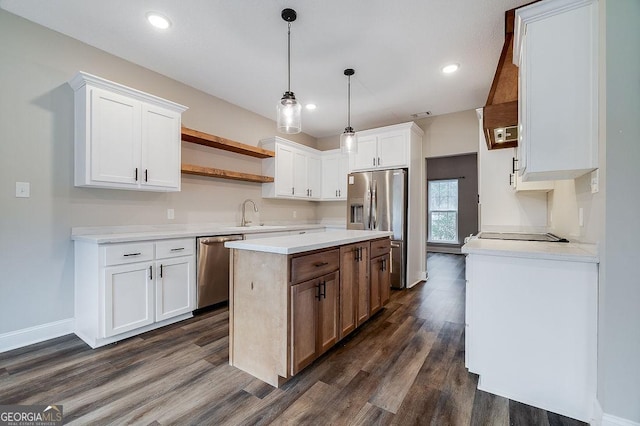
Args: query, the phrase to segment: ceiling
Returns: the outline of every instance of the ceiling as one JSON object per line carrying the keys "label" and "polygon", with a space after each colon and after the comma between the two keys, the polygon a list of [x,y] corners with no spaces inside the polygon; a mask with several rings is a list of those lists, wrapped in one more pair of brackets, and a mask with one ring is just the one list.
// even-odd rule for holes
{"label": "ceiling", "polygon": [[[530,2],[523,0],[247,0],[0,0],[1,8],[266,117],[275,120],[276,104],[287,87],[287,23],[279,16],[283,8],[295,8],[298,16],[291,29],[291,89],[303,104],[316,103],[315,111],[303,110],[303,132],[318,138],[340,134],[347,123],[347,79],[342,72],[346,68],[355,68],[351,92],[351,125],[358,130],[413,120],[412,114],[428,111],[435,115],[471,109],[485,104],[504,39],[504,11]],[[151,27],[144,18],[148,11],[160,12],[170,18],[172,26],[165,32]],[[444,75],[440,69],[448,63],[460,63],[459,72]]]}

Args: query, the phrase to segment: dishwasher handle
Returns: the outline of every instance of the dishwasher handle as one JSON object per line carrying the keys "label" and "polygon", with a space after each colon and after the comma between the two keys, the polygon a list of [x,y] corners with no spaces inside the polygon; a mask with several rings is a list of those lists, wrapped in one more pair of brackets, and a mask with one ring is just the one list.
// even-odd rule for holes
{"label": "dishwasher handle", "polygon": [[244,240],[242,235],[226,235],[224,236],[201,237],[197,238],[198,244],[207,245],[211,245],[218,244],[230,241]]}

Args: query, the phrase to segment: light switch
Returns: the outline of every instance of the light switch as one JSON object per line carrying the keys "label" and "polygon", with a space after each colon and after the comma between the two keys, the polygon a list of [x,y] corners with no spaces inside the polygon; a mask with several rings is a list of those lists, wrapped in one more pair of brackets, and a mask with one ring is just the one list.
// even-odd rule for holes
{"label": "light switch", "polygon": [[591,172],[591,193],[598,193],[599,191],[599,169],[594,170],[596,171]]}
{"label": "light switch", "polygon": [[167,219],[173,220],[174,218],[175,220],[175,214],[174,209],[170,209],[172,208],[168,209],[167,210]]}
{"label": "light switch", "polygon": [[30,196],[30,183],[28,182],[16,182],[16,195],[14,195],[18,198],[29,198]]}

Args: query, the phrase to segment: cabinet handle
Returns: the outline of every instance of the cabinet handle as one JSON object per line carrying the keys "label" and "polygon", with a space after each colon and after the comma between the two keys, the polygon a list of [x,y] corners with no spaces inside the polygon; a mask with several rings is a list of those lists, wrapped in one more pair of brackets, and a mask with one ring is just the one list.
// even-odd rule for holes
{"label": "cabinet handle", "polygon": [[512,173],[514,173],[520,169],[516,168],[516,164],[519,160],[514,157],[512,157]]}
{"label": "cabinet handle", "polygon": [[341,194],[341,190],[338,190],[338,195],[340,198]]}
{"label": "cabinet handle", "polygon": [[295,195],[295,189],[296,188],[292,187],[292,191],[291,194],[294,195]]}
{"label": "cabinet handle", "polygon": [[373,164],[371,165],[375,166],[376,164],[376,159],[374,156],[373,160]]}
{"label": "cabinet handle", "polygon": [[137,252],[135,253],[126,253],[123,255],[124,257],[137,256],[141,255],[141,252]]}
{"label": "cabinet handle", "polygon": [[326,298],[326,280],[323,280],[322,284],[323,288],[323,290],[322,295],[325,300]]}
{"label": "cabinet handle", "polygon": [[513,184],[513,174],[509,174],[509,186],[512,186]]}
{"label": "cabinet handle", "polygon": [[161,263],[160,267],[160,271],[159,276],[161,278],[163,278],[163,266]]}
{"label": "cabinet handle", "polygon": [[149,279],[151,280],[153,279],[152,266],[149,266]]}
{"label": "cabinet handle", "polygon": [[138,179],[138,169],[136,166],[135,171],[135,180],[137,183]]}
{"label": "cabinet handle", "polygon": [[148,182],[148,169],[145,169],[145,182]]}
{"label": "cabinet handle", "polygon": [[328,265],[328,262],[318,262],[313,265],[316,267],[320,267]]}
{"label": "cabinet handle", "polygon": [[386,259],[382,259],[381,262],[382,266],[381,264],[381,271],[386,271]]}
{"label": "cabinet handle", "polygon": [[170,249],[171,252],[175,252],[184,250],[185,248],[183,247],[179,247],[181,248],[174,248]]}
{"label": "cabinet handle", "polygon": [[309,189],[306,190],[306,195],[309,196]]}
{"label": "cabinet handle", "polygon": [[377,160],[377,165],[380,166],[380,157],[378,157]]}

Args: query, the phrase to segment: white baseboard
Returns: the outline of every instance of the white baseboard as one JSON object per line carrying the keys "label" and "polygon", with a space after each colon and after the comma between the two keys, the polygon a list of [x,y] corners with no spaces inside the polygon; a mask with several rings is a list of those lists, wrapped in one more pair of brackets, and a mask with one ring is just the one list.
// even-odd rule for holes
{"label": "white baseboard", "polygon": [[74,323],[74,318],[57,321],[6,333],[0,335],[0,353],[37,343],[54,338],[73,333]]}
{"label": "white baseboard", "polygon": [[604,413],[602,419],[602,426],[640,426],[640,422],[636,422],[626,419],[622,418],[609,414]]}
{"label": "white baseboard", "polygon": [[597,398],[596,398],[594,402],[593,414],[592,419],[590,423],[591,426],[602,426],[603,412],[602,408]]}

